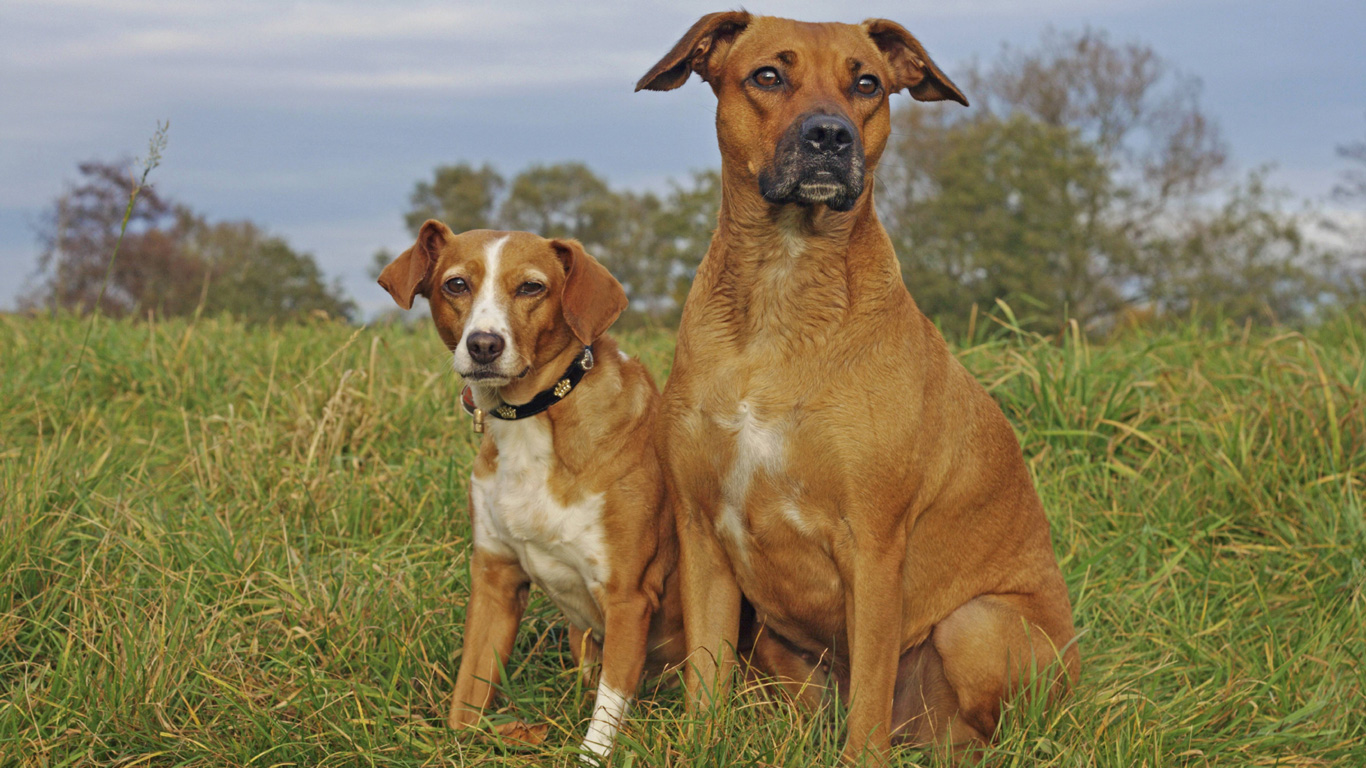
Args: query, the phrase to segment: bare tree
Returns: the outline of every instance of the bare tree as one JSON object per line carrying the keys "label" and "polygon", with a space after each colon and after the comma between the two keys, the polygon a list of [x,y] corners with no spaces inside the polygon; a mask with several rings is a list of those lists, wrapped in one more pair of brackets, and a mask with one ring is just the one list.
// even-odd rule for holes
{"label": "bare tree", "polygon": [[1338,254],[1339,260],[1335,267],[1333,282],[1344,303],[1360,304],[1366,301],[1366,138],[1337,147],[1337,155],[1347,162],[1333,191],[1333,199],[1349,209],[1324,221],[1325,227],[1339,239]]}
{"label": "bare tree", "polygon": [[[42,245],[37,270],[42,279],[41,296],[28,298],[24,304],[50,306],[85,312],[95,306],[135,181],[130,162],[115,163],[86,162],[79,166],[81,180],[59,197],[44,217],[39,239]],[[189,213],[166,200],[150,186],[142,189],[133,206],[120,256],[113,269],[101,310],[113,316],[140,313],[154,305],[179,312],[187,302],[191,307],[198,294],[198,266],[179,252],[173,243],[189,221]]]}
{"label": "bare tree", "polygon": [[[115,316],[140,315],[151,310],[166,316],[186,315],[196,311],[225,312],[253,320],[296,317],[319,311],[335,316],[349,316],[354,306],[335,283],[327,284],[311,255],[295,253],[282,239],[268,236],[251,222],[214,223],[146,187],[136,197],[118,258],[114,263],[100,311]],[[93,309],[108,269],[134,182],[129,164],[90,162],[79,165],[81,179],[55,201],[43,221],[38,269],[41,284],[38,295],[25,298],[20,305],[83,312]]]}
{"label": "bare tree", "polygon": [[1337,149],[1337,155],[1349,163],[1349,166],[1342,171],[1340,184],[1336,185],[1333,193],[1335,198],[1345,202],[1366,201],[1366,139],[1341,145]]}
{"label": "bare tree", "polygon": [[1004,47],[1000,56],[985,69],[972,71],[967,81],[985,111],[1000,115],[1019,111],[1050,125],[1076,129],[1110,167],[1125,194],[1118,196],[1125,224],[1145,228],[1170,211],[1174,202],[1215,189],[1227,164],[1227,148],[1215,121],[1203,112],[1199,102],[1200,80],[1182,73],[1149,46],[1139,43],[1114,43],[1104,31],[1087,28],[1078,32],[1046,31],[1036,49]]}

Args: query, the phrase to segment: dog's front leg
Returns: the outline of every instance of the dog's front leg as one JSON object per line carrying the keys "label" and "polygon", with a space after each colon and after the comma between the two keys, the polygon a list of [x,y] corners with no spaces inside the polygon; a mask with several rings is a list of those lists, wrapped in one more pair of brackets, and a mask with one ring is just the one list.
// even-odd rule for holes
{"label": "dog's front leg", "polygon": [[741,594],[728,558],[713,534],[711,523],[686,504],[680,504],[676,522],[679,539],[679,568],[685,635],[688,654],[685,680],[688,708],[695,712],[702,706],[721,701],[728,691],[736,663],[735,652],[739,634]]}
{"label": "dog's front leg", "polygon": [[476,546],[471,564],[471,595],[467,605],[462,657],[453,694],[448,726],[459,730],[477,724],[492,701],[500,673],[512,649],[520,621],[527,604],[530,580],[517,562],[502,559]]}
{"label": "dog's front leg", "polygon": [[602,664],[593,717],[582,747],[585,753],[583,761],[605,763],[630,702],[638,686],[647,653],[648,630],[653,611],[650,601],[644,594],[634,592],[628,595],[612,596],[605,607],[605,631],[602,652]]}
{"label": "dog's front leg", "polygon": [[855,763],[866,753],[872,765],[885,766],[890,743],[891,716],[901,643],[903,599],[901,574],[905,555],[904,529],[895,533],[887,531],[866,531],[856,534],[851,588],[846,589],[846,609],[850,648],[850,701],[847,722],[847,738],[843,758],[848,763]]}

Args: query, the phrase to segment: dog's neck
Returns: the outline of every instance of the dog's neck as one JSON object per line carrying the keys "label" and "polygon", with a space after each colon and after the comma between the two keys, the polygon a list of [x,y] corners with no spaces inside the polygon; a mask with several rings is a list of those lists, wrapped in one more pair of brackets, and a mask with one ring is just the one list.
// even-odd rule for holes
{"label": "dog's neck", "polygon": [[[653,385],[628,376],[625,359],[615,341],[607,334],[593,341],[594,363],[570,393],[543,412],[517,421],[505,421],[487,415],[485,438],[497,445],[501,435],[525,434],[525,429],[549,429],[556,456],[565,468],[575,474],[626,449],[624,444],[613,442],[611,436],[634,434],[637,429],[647,429],[655,411],[652,399]],[[506,387],[496,389],[471,387],[476,406],[486,411],[500,403],[523,404],[538,392],[552,386],[583,350],[582,343],[571,343],[570,349],[555,354],[553,361],[540,365],[512,390]]]}
{"label": "dog's neck", "polygon": [[895,255],[876,215],[870,182],[855,207],[844,213],[821,205],[775,205],[764,200],[751,180],[734,180],[725,175],[716,236],[697,277],[713,311],[722,315],[725,322],[743,326],[746,339],[773,335],[791,349],[833,333],[850,312],[904,288]]}
{"label": "dog's neck", "polygon": [[[574,340],[562,349],[554,353],[544,362],[535,365],[527,375],[501,387],[492,387],[471,383],[471,390],[476,406],[488,411],[502,404],[520,405],[529,402],[539,393],[554,386],[570,365],[574,363],[582,353],[583,345]],[[586,375],[579,387],[588,382]]]}

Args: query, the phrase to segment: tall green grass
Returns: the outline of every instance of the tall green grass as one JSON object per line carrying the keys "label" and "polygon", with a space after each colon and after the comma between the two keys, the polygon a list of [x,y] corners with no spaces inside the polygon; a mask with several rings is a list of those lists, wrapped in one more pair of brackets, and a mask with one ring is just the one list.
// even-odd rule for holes
{"label": "tall green grass", "polygon": [[[450,734],[441,723],[459,656],[467,574],[466,484],[475,443],[446,354],[429,327],[354,328],[337,324],[249,327],[225,320],[98,323],[77,378],[70,374],[87,328],[79,318],[2,318],[0,330],[0,764],[31,766],[569,765],[592,707],[572,667],[562,621],[547,601],[534,599],[512,660],[500,717],[551,723],[547,743],[530,748],[501,744],[493,736]],[[1013,419],[1052,521],[1055,545],[1084,631],[1082,684],[1060,707],[1010,710],[995,750],[1000,766],[1366,765],[1366,506],[1366,335],[1360,313],[1303,334],[1189,327],[1133,333],[1096,347],[1073,330],[1049,339],[1006,330],[959,353]],[[840,738],[837,713],[803,716],[751,686],[695,723],[673,690],[646,693],[622,737],[613,763],[622,766],[745,765],[836,766]],[[621,340],[662,378],[672,354],[669,334],[635,331]],[[901,765],[939,765],[931,750],[904,749],[895,756]]]}

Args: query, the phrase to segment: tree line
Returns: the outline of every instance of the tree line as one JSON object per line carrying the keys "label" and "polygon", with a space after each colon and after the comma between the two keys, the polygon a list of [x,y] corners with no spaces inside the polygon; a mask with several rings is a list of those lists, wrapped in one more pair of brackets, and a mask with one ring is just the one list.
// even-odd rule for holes
{"label": "tree line", "polygon": [[[1366,232],[1343,219],[1330,219],[1268,183],[1268,169],[1235,172],[1219,127],[1200,106],[1200,84],[1144,45],[1115,43],[1103,31],[1049,32],[1031,48],[1008,48],[959,76],[973,108],[904,102],[892,112],[892,137],[875,179],[880,216],[895,244],[907,285],[924,310],[950,333],[963,333],[978,311],[994,311],[998,301],[1008,302],[1021,322],[1048,327],[1073,317],[1098,333],[1124,324],[1196,315],[1240,321],[1308,322],[1326,310],[1366,300]],[[581,162],[533,165],[508,178],[494,167],[463,162],[438,168],[414,186],[403,219],[413,236],[426,218],[439,218],[455,229],[525,229],[551,237],[576,237],[620,278],[631,298],[632,316],[672,323],[711,238],[720,198],[720,173],[700,170],[658,192],[618,189]],[[140,200],[103,309],[114,314],[228,312],[254,320],[322,313],[352,318],[356,308],[335,283],[325,281],[314,260],[248,222],[215,223],[150,191]],[[88,308],[104,274],[128,186],[116,165],[81,165],[83,181],[55,202],[45,226],[37,306]],[[1347,206],[1366,202],[1365,140],[1338,149],[1348,168],[1334,198]],[[373,273],[394,256],[383,250],[374,256]]]}
{"label": "tree line", "polygon": [[1218,125],[1199,107],[1200,84],[1142,44],[1114,44],[1103,31],[1047,32],[1036,48],[1005,49],[992,62],[971,68],[964,80],[976,109],[959,111],[910,103],[895,113],[892,145],[880,174],[880,210],[898,249],[907,283],[926,312],[951,328],[966,322],[971,305],[990,307],[1001,298],[1049,323],[1073,317],[1096,329],[1153,317],[1203,315],[1242,321],[1253,319],[1292,323],[1313,319],[1326,308],[1363,300],[1363,274],[1359,259],[1310,239],[1323,217],[1309,209],[1292,210],[1289,195],[1268,185],[1268,168],[1236,175]]}

